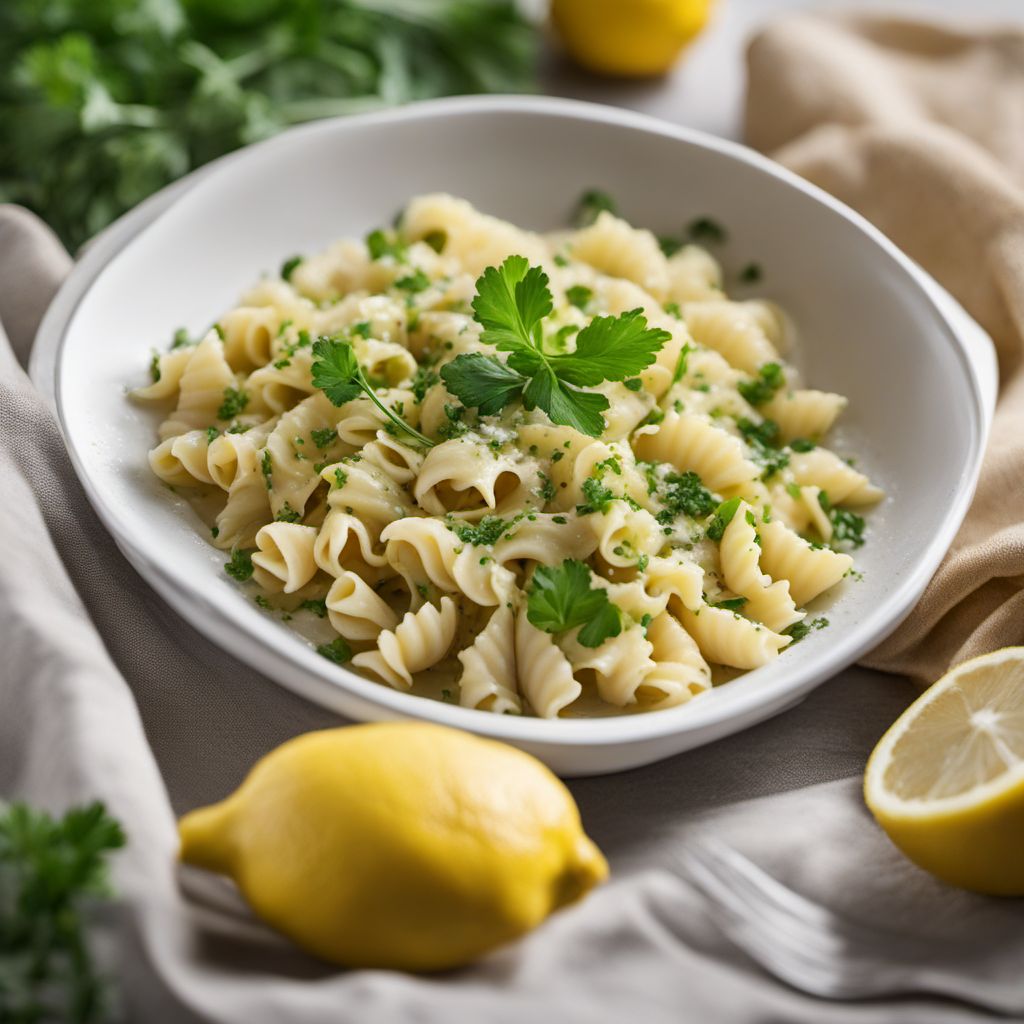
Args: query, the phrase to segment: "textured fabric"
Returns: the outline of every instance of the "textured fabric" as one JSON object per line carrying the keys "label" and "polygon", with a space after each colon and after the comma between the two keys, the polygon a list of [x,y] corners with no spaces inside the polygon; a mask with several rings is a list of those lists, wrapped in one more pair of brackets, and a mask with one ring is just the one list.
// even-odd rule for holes
{"label": "textured fabric", "polygon": [[869,665],[931,683],[953,663],[1004,646],[1024,643],[1024,356],[1024,33],[1017,31],[967,33],[924,24],[865,17],[830,20],[796,16],[768,28],[750,47],[746,124],[747,140],[861,212],[951,291],[995,340],[1001,375],[999,402],[975,501],[952,548],[915,611],[887,642],[865,659]]}
{"label": "textured fabric", "polygon": [[[990,1019],[977,1011],[932,999],[833,1005],[801,995],[769,977],[723,939],[708,909],[680,872],[681,854],[690,838],[711,834],[740,850],[791,886],[843,912],[912,935],[973,941],[986,976],[1016,983],[1024,950],[1024,913],[1016,902],[984,899],[948,889],[908,864],[873,825],[860,798],[860,774],[869,749],[916,691],[903,679],[857,668],[842,674],[785,715],[742,734],[645,769],[571,783],[587,828],[611,860],[614,880],[525,939],[465,970],[427,979],[380,971],[345,972],[311,960],[255,920],[225,880],[175,866],[174,815],[229,793],[257,758],[287,737],[339,721],[228,657],[182,622],[127,565],[86,502],[45,404],[23,373],[35,327],[70,262],[46,229],[24,211],[0,207],[0,368],[0,794],[58,809],[98,796],[126,826],[130,844],[114,860],[119,912],[104,924],[127,1019],[152,1024],[339,1024],[557,1021],[601,1024],[633,1019],[649,1024],[845,1024],[940,1024]],[[961,281],[943,278],[981,319],[999,291],[987,276],[980,231]],[[770,47],[785,47],[788,27],[782,26],[754,49],[755,89],[777,88],[784,107],[792,57],[772,61]],[[847,31],[800,22],[792,23],[794,40],[818,30],[836,52],[872,53]],[[811,114],[778,132],[754,136],[763,147],[810,144]],[[998,45],[981,39],[972,65],[989,74]],[[808,68],[845,69],[817,43]],[[986,617],[996,620],[1001,597],[986,584]],[[1002,338],[997,311],[985,324]],[[1007,139],[999,158],[1017,160]],[[765,117],[779,105],[765,92]]]}

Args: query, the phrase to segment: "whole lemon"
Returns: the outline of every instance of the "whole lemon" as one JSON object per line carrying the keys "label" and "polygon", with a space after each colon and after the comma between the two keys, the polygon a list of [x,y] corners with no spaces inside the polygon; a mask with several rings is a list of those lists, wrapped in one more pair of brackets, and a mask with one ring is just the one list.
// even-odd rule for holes
{"label": "whole lemon", "polygon": [[597,73],[626,77],[643,77],[664,73],[674,64],[684,46],[697,35],[707,22],[713,0],[553,0],[551,9],[553,23],[570,55],[581,65]]}
{"label": "whole lemon", "polygon": [[182,860],[232,877],[256,913],[314,955],[345,965],[425,971],[457,967],[535,927],[556,909],[574,901],[607,876],[607,861],[582,829],[577,808],[567,788],[535,758],[509,746],[434,724],[401,722],[360,725],[306,734],[282,745],[257,763],[239,789],[224,802],[188,813],[179,823]]}

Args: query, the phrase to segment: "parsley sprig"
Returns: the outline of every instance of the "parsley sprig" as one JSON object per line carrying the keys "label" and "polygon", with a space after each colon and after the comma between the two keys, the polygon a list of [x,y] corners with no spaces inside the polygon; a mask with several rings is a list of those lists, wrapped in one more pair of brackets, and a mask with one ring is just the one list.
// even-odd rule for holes
{"label": "parsley sprig", "polygon": [[106,859],[109,852],[125,845],[125,833],[99,803],[72,809],[58,819],[19,802],[0,808],[0,1017],[5,1021],[64,1021],[75,1024],[90,1024],[107,1018],[107,986],[96,972],[86,940],[81,910],[88,899],[109,895]]}
{"label": "parsley sprig", "polygon": [[509,256],[500,268],[489,266],[477,282],[473,307],[475,318],[483,327],[481,341],[509,354],[507,362],[483,353],[462,354],[441,368],[440,374],[447,388],[467,407],[476,407],[482,415],[494,415],[519,398],[528,410],[541,408],[555,424],[567,426],[597,438],[606,428],[602,413],[610,406],[606,396],[583,390],[606,381],[620,381],[634,377],[653,362],[657,353],[670,337],[667,331],[649,327],[640,308],[614,317],[597,317],[576,335],[574,353],[562,351],[565,338],[545,338],[544,321],[553,311],[553,300],[546,273],[521,256]]}
{"label": "parsley sprig", "polygon": [[558,566],[539,566],[534,573],[527,601],[527,619],[535,627],[549,633],[561,633],[577,627],[582,627],[577,635],[578,642],[585,647],[596,648],[609,638],[619,635],[622,629],[621,612],[609,599],[606,589],[591,587],[591,570],[583,563],[574,559],[567,559]]}
{"label": "parsley sprig", "polygon": [[415,429],[381,401],[360,364],[350,342],[334,337],[322,336],[313,345],[314,361],[312,365],[313,385],[322,390],[334,406],[341,406],[353,400],[362,394],[369,398],[388,420],[423,447],[433,447],[434,442]]}

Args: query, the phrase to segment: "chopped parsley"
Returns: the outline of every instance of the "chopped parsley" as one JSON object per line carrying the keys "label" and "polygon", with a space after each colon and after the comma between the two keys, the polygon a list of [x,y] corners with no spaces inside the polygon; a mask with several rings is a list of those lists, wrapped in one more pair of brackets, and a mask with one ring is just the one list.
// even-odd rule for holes
{"label": "chopped parsley", "polygon": [[748,602],[748,598],[741,596],[727,599],[711,603],[710,607],[737,612]]}
{"label": "chopped parsley", "polygon": [[540,474],[541,486],[536,493],[545,503],[554,500],[556,493],[556,489],[554,483],[548,475],[542,472]]}
{"label": "chopped parsley", "polygon": [[763,273],[760,264],[752,261],[742,268],[738,276],[741,283],[748,284],[758,283],[762,279]]}
{"label": "chopped parsley", "polygon": [[586,502],[576,505],[576,511],[579,516],[597,513],[606,514],[612,501],[616,500],[616,495],[607,487],[601,481],[598,477],[590,477],[583,482],[582,489]]}
{"label": "chopped parsley", "polygon": [[230,420],[241,414],[248,405],[250,397],[246,391],[232,387],[225,387],[223,395],[223,401],[217,411],[217,418],[224,421]]}
{"label": "chopped parsley", "polygon": [[496,516],[487,515],[476,523],[462,523],[454,527],[454,531],[459,540],[466,544],[474,546],[493,546],[514,523]]}
{"label": "chopped parsley", "polygon": [[302,513],[296,510],[286,501],[276,515],[275,520],[280,522],[295,523],[300,521],[302,517]]}
{"label": "chopped parsley", "polygon": [[832,537],[828,545],[834,548],[859,548],[865,543],[864,534],[866,523],[863,517],[849,510],[832,506],[830,501],[825,491],[820,491],[818,497],[819,503],[828,516],[832,527]]}
{"label": "chopped parsley", "polygon": [[422,402],[426,396],[426,392],[432,387],[439,382],[440,378],[436,371],[430,367],[422,365],[418,366],[412,381],[410,388],[417,402]]}
{"label": "chopped parsley", "polygon": [[708,217],[698,217],[687,226],[687,233],[690,239],[701,244],[709,243],[716,244],[724,243],[727,239],[728,235],[725,229],[716,221]]}
{"label": "chopped parsley", "polygon": [[171,350],[187,347],[193,344],[187,329],[182,326],[174,331],[171,346]]}
{"label": "chopped parsley", "polygon": [[663,307],[664,311],[678,319],[682,319],[683,315],[681,307],[679,303],[674,301],[664,303]]}
{"label": "chopped parsley", "polygon": [[591,571],[583,562],[568,558],[558,566],[538,566],[533,575],[527,597],[527,619],[535,627],[549,633],[562,633],[581,626],[576,639],[583,647],[593,648],[600,646],[606,639],[619,635],[622,629],[622,618],[618,607],[609,600],[607,590],[591,586]]}
{"label": "chopped parsley", "polygon": [[789,454],[779,447],[779,426],[774,420],[766,419],[759,423],[755,423],[744,416],[737,420],[737,425],[754,458],[763,468],[761,479],[766,481],[789,464]]}
{"label": "chopped parsley", "polygon": [[663,254],[669,259],[683,248],[684,242],[675,236],[658,236],[658,243]]}
{"label": "chopped parsley", "polygon": [[412,294],[420,293],[430,287],[431,281],[429,277],[420,269],[416,269],[412,274],[400,278],[394,282],[394,287]]}
{"label": "chopped parsley", "polygon": [[732,520],[742,501],[741,497],[735,497],[720,504],[715,511],[712,519],[706,529],[706,535],[709,539],[720,542],[728,525]]}
{"label": "chopped parsley", "polygon": [[253,573],[252,550],[234,549],[231,553],[230,561],[224,564],[225,572],[234,579],[240,582],[250,579]]}
{"label": "chopped parsley", "polygon": [[386,256],[391,256],[398,262],[404,262],[406,258],[407,247],[395,233],[386,233],[382,230],[376,229],[368,234],[364,240],[372,260],[379,260]]}
{"label": "chopped parsley", "polygon": [[792,637],[791,647],[802,640],[813,631],[817,631],[826,628],[829,624],[829,619],[820,617],[813,620],[809,623],[802,621],[793,624],[781,632],[785,635]]}
{"label": "chopped parsley", "polygon": [[756,379],[742,381],[737,384],[737,389],[743,398],[752,405],[756,406],[764,404],[770,401],[778,390],[784,386],[786,382],[784,373],[779,363],[769,362],[761,366]]}
{"label": "chopped parsley", "polygon": [[290,281],[293,273],[304,260],[303,256],[295,255],[286,260],[282,265],[280,271],[280,277],[286,281]]}
{"label": "chopped parsley", "polygon": [[205,432],[208,445],[213,443],[214,440],[220,435],[220,431],[215,426],[209,426]]}
{"label": "chopped parsley", "polygon": [[269,491],[272,487],[272,457],[269,449],[264,449],[260,464],[261,471],[265,481],[266,487]]}
{"label": "chopped parsley", "polygon": [[339,467],[334,469],[334,480],[333,489],[340,489],[344,487],[348,478],[347,472]]}
{"label": "chopped parsley", "polygon": [[573,285],[566,290],[566,297],[568,302],[583,311],[594,296],[591,288],[583,285]]}
{"label": "chopped parsley", "polygon": [[629,390],[633,392],[639,392],[642,388],[642,382],[640,378],[630,378],[623,381],[623,385]]}
{"label": "chopped parsley", "polygon": [[680,515],[685,515],[695,519],[704,519],[716,509],[716,502],[710,491],[705,487],[699,475],[691,470],[683,473],[668,473],[665,478],[665,488],[660,497],[665,507],[656,517],[659,523],[665,525],[671,522]]}
{"label": "chopped parsley", "polygon": [[792,451],[799,453],[805,453],[817,448],[817,443],[813,440],[805,438],[796,438],[789,443],[789,446]]}
{"label": "chopped parsley", "polygon": [[350,660],[352,656],[352,651],[349,645],[343,637],[339,636],[334,639],[331,643],[318,645],[316,648],[317,653],[328,660],[337,664],[341,664]]}
{"label": "chopped parsley", "polygon": [[618,206],[614,199],[606,192],[595,189],[591,189],[584,192],[578,201],[572,220],[573,224],[579,228],[586,227],[594,223],[602,212],[608,212],[614,215],[618,214]]}
{"label": "chopped parsley", "polygon": [[334,428],[315,428],[311,430],[311,437],[316,447],[321,450],[330,447],[337,439],[337,430]]}
{"label": "chopped parsley", "polygon": [[150,376],[153,383],[159,382],[161,378],[160,357],[159,353],[154,351],[152,355],[149,367]]}
{"label": "chopped parsley", "polygon": [[326,599],[323,598],[319,599],[309,599],[302,601],[299,607],[302,610],[310,611],[319,618],[324,619],[327,614]]}

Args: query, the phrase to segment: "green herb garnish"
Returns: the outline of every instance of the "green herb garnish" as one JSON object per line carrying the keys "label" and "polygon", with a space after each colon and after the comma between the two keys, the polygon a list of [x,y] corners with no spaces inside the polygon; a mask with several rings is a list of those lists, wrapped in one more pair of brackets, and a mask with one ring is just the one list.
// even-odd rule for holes
{"label": "green herb garnish", "polygon": [[375,390],[367,379],[350,343],[335,337],[320,337],[313,345],[314,361],[312,365],[313,385],[322,390],[333,404],[339,407],[362,395],[366,395],[391,423],[425,447],[432,447],[435,443],[412,427],[381,402]]}
{"label": "green herb garnish", "polygon": [[315,428],[311,430],[311,437],[316,447],[321,450],[329,447],[336,441],[338,436],[336,428]]}
{"label": "green herb garnish", "polygon": [[217,411],[217,418],[226,421],[230,420],[241,414],[248,405],[250,398],[246,391],[232,387],[228,387],[224,390],[222,403]]}
{"label": "green herb garnish", "polygon": [[341,664],[350,660],[352,656],[352,651],[349,645],[343,637],[339,636],[331,642],[327,644],[321,644],[316,647],[317,653],[323,657],[337,664]]}
{"label": "green herb garnish", "polygon": [[320,599],[308,599],[301,602],[298,608],[311,612],[319,618],[324,619],[327,614],[326,599],[322,598]]}
{"label": "green herb garnish", "polygon": [[283,262],[280,271],[280,277],[286,281],[290,281],[293,273],[304,261],[304,257],[295,255]]}
{"label": "green herb garnish", "polygon": [[72,809],[59,818],[20,802],[0,808],[0,1018],[13,1024],[31,1024],[58,1021],[74,1024],[96,1024],[108,1018],[109,996],[106,984],[96,971],[87,941],[82,905],[110,895],[106,860],[110,852],[126,845],[124,831],[99,802]]}
{"label": "green herb garnish", "polygon": [[735,497],[720,504],[715,511],[712,519],[706,528],[706,535],[709,539],[720,542],[728,525],[732,520],[742,501],[741,497]]}
{"label": "green herb garnish", "polygon": [[511,256],[499,268],[489,267],[479,279],[473,305],[476,320],[485,327],[480,340],[510,354],[507,363],[479,353],[463,354],[441,368],[441,376],[449,390],[467,406],[478,408],[483,415],[493,415],[520,397],[527,409],[541,408],[555,424],[570,426],[590,436],[599,436],[605,428],[602,412],[610,406],[605,396],[581,389],[607,381],[619,381],[634,376],[654,361],[656,353],[670,337],[667,331],[649,328],[640,308],[616,317],[597,317],[577,334],[575,353],[552,352],[544,337],[543,320],[552,312],[553,302],[546,275],[540,267],[530,267],[525,257]]}
{"label": "green herb garnish", "polygon": [[286,501],[276,515],[275,520],[280,522],[295,523],[300,521],[302,517],[302,513],[295,509]]}
{"label": "green herb garnish", "polygon": [[231,553],[230,561],[224,564],[225,573],[240,582],[247,581],[253,575],[252,550],[234,549]]}
{"label": "green herb garnish", "polygon": [[761,366],[756,379],[738,382],[737,389],[742,397],[752,405],[756,406],[764,404],[771,400],[777,391],[785,385],[786,381],[782,367],[778,363],[770,362]]}
{"label": "green herb garnish", "polygon": [[549,633],[560,633],[582,626],[576,638],[582,646],[592,648],[600,646],[606,639],[619,635],[622,628],[621,614],[617,606],[610,602],[606,589],[591,587],[591,571],[584,563],[570,558],[557,567],[538,566],[533,575],[527,597],[527,619],[535,627]]}
{"label": "green herb garnish", "polygon": [[614,215],[618,214],[618,206],[614,199],[607,193],[600,190],[592,189],[584,192],[578,202],[572,220],[573,224],[579,228],[587,227],[596,221],[601,212],[608,212]]}
{"label": "green herb garnish", "polygon": [[656,517],[659,523],[667,525],[680,515],[685,515],[695,519],[702,519],[711,514],[716,508],[716,503],[710,491],[705,488],[699,475],[691,470],[683,473],[668,473],[665,478],[666,486],[661,498],[665,507]]}
{"label": "green herb garnish", "polygon": [[687,228],[687,233],[690,239],[699,243],[707,243],[720,244],[727,240],[727,232],[719,223],[708,217],[699,217],[691,222]]}

